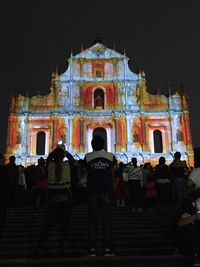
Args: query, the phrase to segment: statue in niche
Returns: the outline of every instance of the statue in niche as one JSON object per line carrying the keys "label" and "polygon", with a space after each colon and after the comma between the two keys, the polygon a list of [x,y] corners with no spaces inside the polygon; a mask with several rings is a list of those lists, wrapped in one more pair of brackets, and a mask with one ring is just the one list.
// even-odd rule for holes
{"label": "statue in niche", "polygon": [[133,135],[133,142],[136,143],[134,142],[139,142],[139,134],[135,131]]}
{"label": "statue in niche", "polygon": [[94,92],[94,108],[97,109],[104,109],[104,92],[101,88],[97,88]]}
{"label": "statue in niche", "polygon": [[66,143],[66,134],[64,132],[60,135],[60,139],[61,139],[63,143]]}
{"label": "statue in niche", "polygon": [[99,108],[103,108],[103,100],[101,95],[97,95],[95,98],[95,108],[98,107]]}
{"label": "statue in niche", "polygon": [[101,66],[100,69],[98,66],[96,69],[96,76],[97,78],[101,78],[102,76]]}
{"label": "statue in niche", "polygon": [[177,142],[179,142],[183,141],[183,133],[179,130],[178,130],[176,135],[177,137]]}
{"label": "statue in niche", "polygon": [[124,88],[122,84],[120,84],[118,88],[119,100],[119,104],[124,104],[125,102]]}
{"label": "statue in niche", "polygon": [[17,131],[16,138],[16,144],[21,144],[21,134],[18,132]]}
{"label": "statue in niche", "polygon": [[140,102],[140,94],[139,87],[137,84],[136,88],[136,92],[135,95],[136,99],[136,103],[139,104]]}

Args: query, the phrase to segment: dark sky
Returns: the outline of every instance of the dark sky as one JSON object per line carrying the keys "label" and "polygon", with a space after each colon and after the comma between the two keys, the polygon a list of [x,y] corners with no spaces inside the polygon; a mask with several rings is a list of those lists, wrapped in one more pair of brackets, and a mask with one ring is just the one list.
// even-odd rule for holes
{"label": "dark sky", "polygon": [[146,73],[149,91],[154,93],[158,86],[161,92],[166,93],[168,80],[173,91],[180,90],[182,82],[186,94],[190,96],[190,113],[193,142],[194,147],[200,146],[200,126],[198,117],[200,113],[199,63],[200,59],[200,20],[198,0],[182,1],[170,0],[166,1],[156,0],[106,0],[97,1],[91,0],[23,1],[6,1],[1,5],[0,28],[1,39],[0,44],[0,122],[1,127],[0,136],[0,151],[4,152],[6,143],[8,99],[10,95],[19,93],[33,95],[40,93],[45,94],[49,93],[51,73],[55,70],[57,64],[60,75],[67,69],[67,61],[72,49],[74,54],[80,53],[81,44],[84,48],[92,46],[94,37],[99,34],[107,47],[112,48],[115,44],[115,49],[122,54],[126,48],[126,54],[130,58],[129,65],[132,70],[136,72],[138,64],[142,67]]}

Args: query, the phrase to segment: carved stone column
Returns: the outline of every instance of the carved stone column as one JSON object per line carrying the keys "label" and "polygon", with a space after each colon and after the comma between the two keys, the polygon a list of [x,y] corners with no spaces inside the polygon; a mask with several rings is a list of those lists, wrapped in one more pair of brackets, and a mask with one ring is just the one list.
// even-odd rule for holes
{"label": "carved stone column", "polygon": [[126,121],[127,135],[127,146],[128,146],[132,144],[132,130],[131,117],[128,115],[126,115]]}
{"label": "carved stone column", "polygon": [[84,135],[85,137],[84,132],[84,117],[82,116],[80,116],[80,152],[83,152],[84,150]]}
{"label": "carved stone column", "polygon": [[118,117],[115,117],[114,120],[115,134],[115,150],[116,152],[119,151],[119,137],[118,133],[119,129],[118,125],[119,121]]}
{"label": "carved stone column", "polygon": [[67,140],[68,140],[68,150],[71,151],[72,151],[72,146],[73,138],[72,131],[73,123],[72,119],[73,119],[72,115],[69,115],[68,122],[69,128],[69,132]]}
{"label": "carved stone column", "polygon": [[53,124],[52,135],[51,146],[51,150],[52,150],[56,147],[58,139],[57,141],[56,139],[57,125],[57,116],[53,116],[52,118],[53,120]]}
{"label": "carved stone column", "polygon": [[[27,132],[26,131],[26,126],[25,128],[26,124],[26,117],[24,116],[20,118],[20,122],[21,136],[21,140],[22,140],[26,140],[26,136]],[[26,142],[24,142],[22,141],[21,144],[21,152],[22,154],[26,154]]]}
{"label": "carved stone column", "polygon": [[145,151],[146,151],[147,147],[146,140],[146,118],[145,114],[142,114],[141,118],[142,132],[142,150]]}

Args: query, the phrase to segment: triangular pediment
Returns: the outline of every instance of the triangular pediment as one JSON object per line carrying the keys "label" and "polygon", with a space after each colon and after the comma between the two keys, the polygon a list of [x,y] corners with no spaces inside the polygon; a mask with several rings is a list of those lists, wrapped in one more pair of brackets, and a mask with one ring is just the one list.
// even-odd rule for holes
{"label": "triangular pediment", "polygon": [[100,43],[96,43],[91,47],[84,50],[80,53],[73,57],[76,59],[81,58],[93,59],[106,58],[124,58],[124,55],[123,55],[119,53],[114,50],[108,48],[104,45]]}

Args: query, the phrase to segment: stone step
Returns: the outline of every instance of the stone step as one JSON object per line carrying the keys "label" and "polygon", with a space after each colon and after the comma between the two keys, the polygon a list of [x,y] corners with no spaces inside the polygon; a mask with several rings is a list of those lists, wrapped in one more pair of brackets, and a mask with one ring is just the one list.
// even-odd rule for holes
{"label": "stone step", "polygon": [[[169,208],[165,210],[149,211],[145,211],[132,213],[130,208],[127,207],[113,208],[113,231],[116,257],[113,259],[104,259],[102,248],[102,236],[98,236],[98,256],[95,260],[87,258],[87,227],[88,221],[86,203],[73,208],[70,221],[68,233],[68,240],[65,246],[64,253],[64,259],[58,259],[59,251],[59,227],[55,226],[52,227],[47,240],[44,244],[38,259],[33,259],[34,251],[38,237],[43,226],[43,222],[45,217],[45,209],[39,210],[28,208],[9,208],[7,214],[0,242],[0,265],[4,262],[5,266],[9,266],[9,262],[13,261],[13,266],[63,266],[67,264],[67,266],[87,266],[91,267],[96,266],[101,266],[106,264],[108,265],[103,267],[130,266],[142,266],[140,267],[151,266],[157,267],[164,266],[185,266],[179,265],[181,261],[184,265],[183,256],[177,257],[174,253],[175,250],[173,238],[173,222],[177,219],[178,211],[176,208]],[[99,233],[101,233],[101,223],[99,226]],[[162,261],[160,257],[164,257],[165,261]],[[147,261],[143,258],[146,257]]]}
{"label": "stone step", "polygon": [[0,259],[0,266],[8,267],[12,266],[19,267],[63,267],[89,267],[87,266],[95,267],[93,266],[102,267],[160,267],[192,267],[192,258],[180,255],[173,255],[169,256],[161,255],[156,256],[152,256],[132,256],[120,257],[122,256],[116,257],[97,257],[93,258],[89,257],[84,257],[62,258],[49,258],[35,259],[31,258],[11,259]]}

